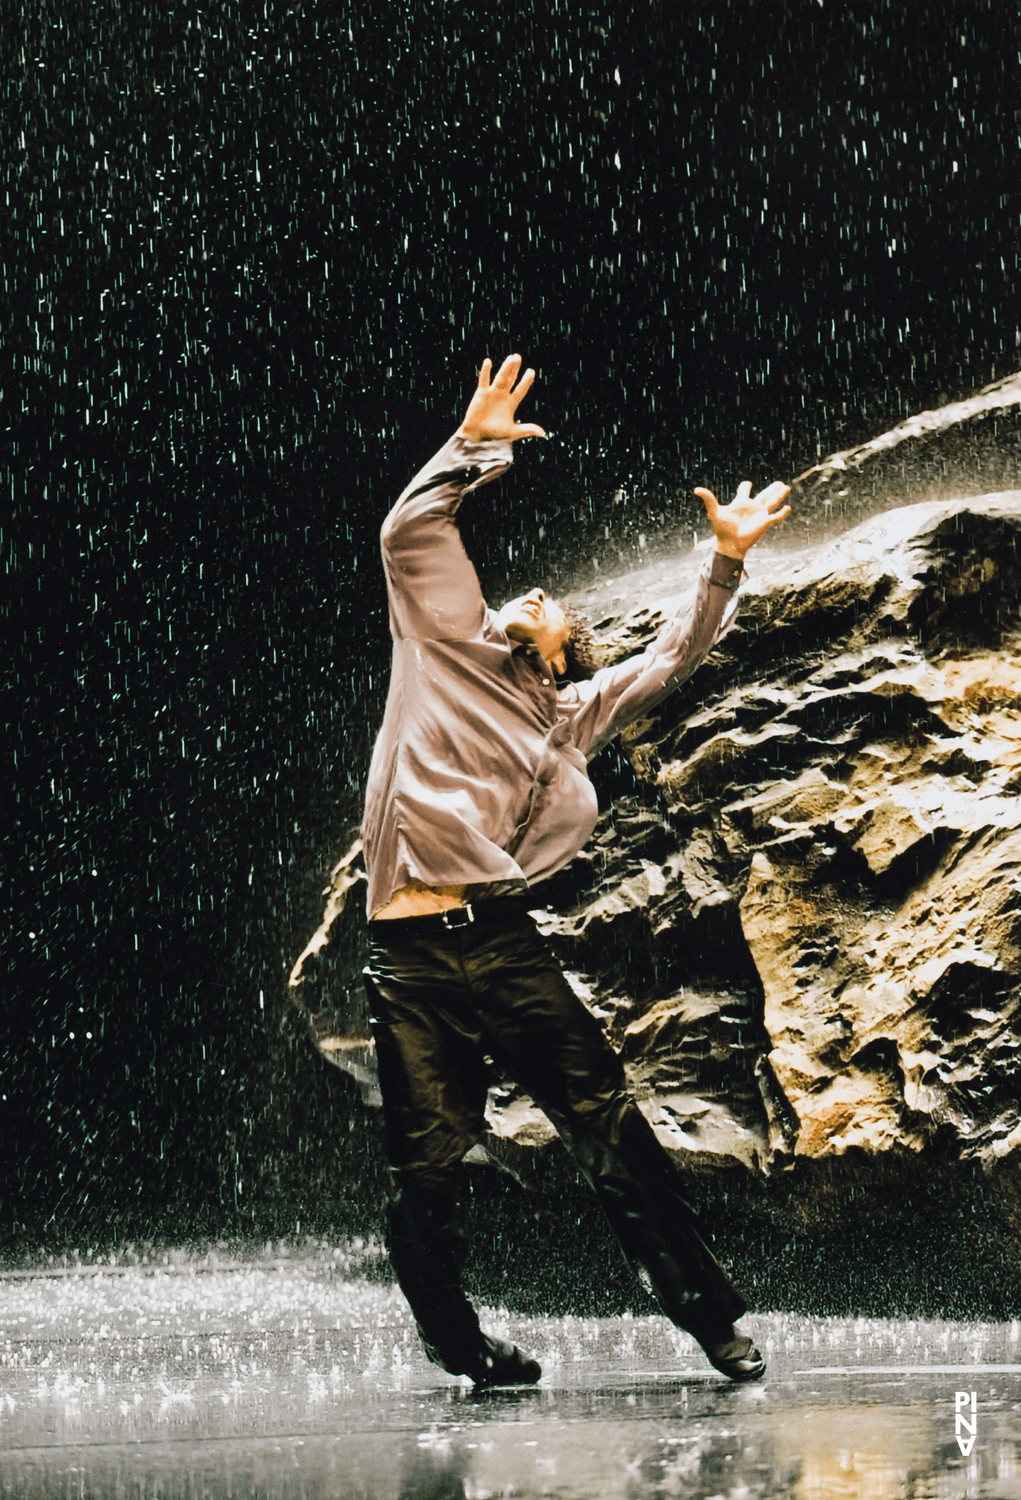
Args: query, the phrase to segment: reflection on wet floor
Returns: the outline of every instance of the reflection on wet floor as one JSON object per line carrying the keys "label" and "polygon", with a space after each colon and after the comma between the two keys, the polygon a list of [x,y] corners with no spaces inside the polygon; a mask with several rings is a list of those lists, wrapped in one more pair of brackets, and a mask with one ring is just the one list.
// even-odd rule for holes
{"label": "reflection on wet floor", "polygon": [[[740,1388],[714,1374],[693,1342],[661,1318],[521,1318],[491,1310],[486,1326],[539,1356],[545,1375],[537,1388],[476,1394],[423,1360],[403,1300],[389,1287],[357,1277],[347,1259],[321,1251],[223,1266],[193,1255],[159,1268],[108,1267],[4,1277],[0,1341],[0,1494],[7,1496],[247,1496],[425,1500],[519,1496],[780,1500],[883,1500],[887,1497],[1021,1497],[1021,1347],[1018,1326],[762,1315],[745,1320],[770,1360],[765,1381]],[[973,1446],[954,1415],[956,1392],[969,1393],[961,1415],[976,1428]]]}

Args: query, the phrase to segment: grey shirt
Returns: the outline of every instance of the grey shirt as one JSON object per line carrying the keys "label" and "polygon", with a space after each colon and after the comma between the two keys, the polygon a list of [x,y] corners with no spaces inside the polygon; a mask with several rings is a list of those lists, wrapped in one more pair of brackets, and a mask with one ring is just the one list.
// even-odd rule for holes
{"label": "grey shirt", "polygon": [[510,442],[472,442],[455,435],[414,478],[387,517],[380,532],[394,643],[392,669],[384,720],[371,759],[362,832],[368,876],[367,909],[371,918],[401,886],[416,880],[430,886],[533,884],[564,866],[585,844],[597,820],[597,804],[586,762],[626,724],[646,712],[690,675],[733,618],[742,564],[717,554],[707,561],[691,596],[646,650],[581,682],[558,685],[537,647],[511,641],[487,607],[459,534],[455,515],[465,494],[503,473],[513,460]]}

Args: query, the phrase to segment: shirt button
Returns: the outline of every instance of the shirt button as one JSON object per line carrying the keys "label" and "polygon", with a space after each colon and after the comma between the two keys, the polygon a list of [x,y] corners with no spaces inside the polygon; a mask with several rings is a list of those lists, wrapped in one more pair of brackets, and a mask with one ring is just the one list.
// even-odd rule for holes
{"label": "shirt button", "polygon": [[550,679],[545,677],[541,679],[543,685],[550,685]]}

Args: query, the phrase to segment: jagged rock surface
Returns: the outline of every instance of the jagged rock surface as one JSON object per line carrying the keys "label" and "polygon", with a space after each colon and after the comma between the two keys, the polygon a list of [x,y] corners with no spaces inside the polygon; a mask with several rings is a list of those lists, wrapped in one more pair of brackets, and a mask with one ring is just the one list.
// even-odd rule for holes
{"label": "jagged rock surface", "polygon": [[[728,1157],[761,1167],[846,1152],[943,1152],[995,1162],[1021,1147],[1021,615],[1021,491],[982,499],[909,506],[867,523],[774,586],[746,592],[737,624],[693,681],[625,735],[627,753],[647,791],[646,807],[608,809],[569,910],[546,915],[545,924],[624,1049],[646,1108],[670,1144],[702,1157]],[[627,615],[606,641],[609,659],[625,655],[652,635],[671,604]]]}

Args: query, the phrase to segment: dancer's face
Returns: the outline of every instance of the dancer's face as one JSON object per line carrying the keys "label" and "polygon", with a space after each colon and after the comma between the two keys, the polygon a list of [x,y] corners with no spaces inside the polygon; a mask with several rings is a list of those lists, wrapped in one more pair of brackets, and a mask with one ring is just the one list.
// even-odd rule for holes
{"label": "dancer's face", "polygon": [[528,593],[505,604],[495,618],[508,636],[515,641],[535,644],[548,663],[560,672],[565,671],[564,648],[571,633],[563,609],[540,588],[535,588]]}

